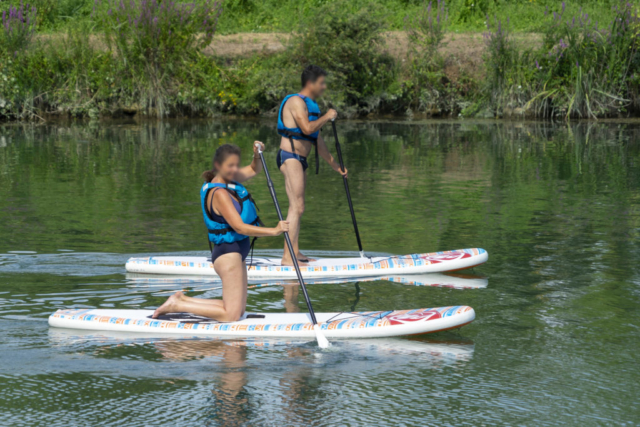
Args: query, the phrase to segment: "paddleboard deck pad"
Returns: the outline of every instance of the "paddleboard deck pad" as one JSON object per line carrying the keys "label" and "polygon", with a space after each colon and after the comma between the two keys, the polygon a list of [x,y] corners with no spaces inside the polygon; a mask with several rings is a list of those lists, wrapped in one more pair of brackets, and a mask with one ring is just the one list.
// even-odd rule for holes
{"label": "paddleboard deck pad", "polygon": [[[470,268],[485,263],[488,259],[488,253],[482,248],[467,249],[408,255],[362,258],[325,258],[309,263],[300,263],[301,272],[304,278],[359,277],[390,275],[406,275],[451,272]],[[212,264],[207,257],[165,256],[139,258],[130,258],[126,264],[126,272],[171,275],[194,275],[217,276]],[[247,260],[248,274],[249,279],[293,279],[297,277],[293,266],[281,266],[281,258],[254,257]]]}
{"label": "paddleboard deck pad", "polygon": [[[49,317],[49,325],[53,327],[71,329],[159,334],[178,334],[192,336],[231,337],[242,337],[315,338],[315,333],[308,313],[247,313],[238,322],[221,322],[187,313],[171,313],[156,319],[150,318],[154,310],[100,309],[72,309],[70,310],[58,310]],[[442,307],[407,310],[328,313],[316,313],[316,317],[326,337],[331,339],[371,338],[426,334],[460,327],[474,321],[475,313],[471,307],[465,306]]]}

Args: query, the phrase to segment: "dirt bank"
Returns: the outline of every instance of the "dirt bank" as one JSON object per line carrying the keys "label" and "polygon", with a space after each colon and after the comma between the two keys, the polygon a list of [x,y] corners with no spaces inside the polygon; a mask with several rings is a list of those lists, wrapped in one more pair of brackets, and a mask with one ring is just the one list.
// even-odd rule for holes
{"label": "dirt bank", "polygon": [[[211,45],[206,49],[205,53],[228,57],[244,56],[260,52],[268,54],[282,51],[290,40],[291,35],[283,33],[239,33],[239,34],[215,36]],[[456,64],[459,69],[456,71],[463,71],[473,76],[482,73],[482,65],[486,44],[482,33],[463,33],[459,34],[448,34],[443,41],[440,51],[450,64]],[[406,59],[409,53],[409,41],[405,31],[391,31],[383,34],[386,41],[386,50],[397,59],[402,60]],[[523,44],[540,43],[541,37],[536,34],[519,34],[514,36],[516,42]]]}

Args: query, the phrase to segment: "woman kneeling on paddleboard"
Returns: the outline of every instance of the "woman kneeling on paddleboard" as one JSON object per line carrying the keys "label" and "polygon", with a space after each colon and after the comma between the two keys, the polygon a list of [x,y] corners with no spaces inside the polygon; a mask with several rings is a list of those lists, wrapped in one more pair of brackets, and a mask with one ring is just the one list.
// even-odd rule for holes
{"label": "woman kneeling on paddleboard", "polygon": [[212,244],[212,261],[215,270],[222,280],[222,300],[213,300],[187,297],[181,292],[176,293],[153,313],[154,318],[166,313],[187,312],[225,322],[238,321],[245,312],[247,293],[247,273],[245,261],[251,246],[249,236],[259,237],[276,236],[288,231],[289,223],[281,220],[275,228],[261,227],[254,203],[250,195],[241,183],[252,178],[262,171],[262,165],[258,152],[258,144],[264,151],[264,143],[257,141],[254,144],[254,154],[252,163],[248,166],[240,167],[240,148],[229,143],[221,146],[215,152],[212,170],[202,173],[205,183],[201,189],[201,205],[209,239]]}

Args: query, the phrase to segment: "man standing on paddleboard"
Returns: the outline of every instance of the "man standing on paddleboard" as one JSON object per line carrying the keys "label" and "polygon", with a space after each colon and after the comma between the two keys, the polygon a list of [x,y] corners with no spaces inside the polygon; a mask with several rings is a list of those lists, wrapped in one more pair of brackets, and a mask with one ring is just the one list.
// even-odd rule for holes
{"label": "man standing on paddleboard", "polygon": [[[337,117],[337,113],[334,109],[330,109],[322,116],[316,100],[323,94],[326,88],[326,71],[316,65],[309,65],[302,71],[301,82],[302,89],[299,93],[287,95],[281,103],[278,115],[277,131],[281,136],[280,147],[276,158],[278,167],[284,176],[286,190],[289,201],[289,207],[286,220],[290,224],[289,235],[299,262],[309,262],[310,260],[300,252],[298,242],[300,227],[300,220],[305,208],[306,171],[308,167],[307,157],[315,145],[316,175],[319,171],[319,155],[336,171],[346,177],[348,170],[342,171],[339,164],[330,153],[320,133],[321,128],[327,123]],[[282,265],[294,265],[286,245],[282,260]]]}

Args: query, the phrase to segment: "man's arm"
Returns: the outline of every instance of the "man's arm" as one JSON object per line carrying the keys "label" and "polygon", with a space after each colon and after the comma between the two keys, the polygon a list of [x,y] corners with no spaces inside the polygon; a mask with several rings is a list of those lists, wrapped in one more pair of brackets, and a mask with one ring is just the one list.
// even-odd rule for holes
{"label": "man's arm", "polygon": [[327,146],[324,140],[320,134],[317,141],[318,152],[321,157],[336,171],[342,175],[346,177],[348,172],[346,168],[343,173],[341,169],[339,163],[335,161],[335,160],[329,151]]}
{"label": "man's arm", "polygon": [[289,110],[297,126],[301,129],[303,133],[309,135],[319,130],[329,121],[337,117],[337,112],[333,109],[329,109],[326,114],[318,118],[318,120],[313,121],[309,121],[308,116],[308,111],[305,103],[300,97],[291,97],[285,105],[291,108]]}

